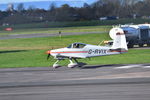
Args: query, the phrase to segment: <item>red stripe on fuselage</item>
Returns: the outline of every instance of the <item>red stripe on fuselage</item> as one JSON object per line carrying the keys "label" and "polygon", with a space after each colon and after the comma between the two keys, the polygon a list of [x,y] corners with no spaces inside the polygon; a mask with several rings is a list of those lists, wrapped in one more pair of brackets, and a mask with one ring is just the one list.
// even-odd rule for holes
{"label": "red stripe on fuselage", "polygon": [[88,51],[65,51],[63,52],[50,52],[53,53],[88,53]]}

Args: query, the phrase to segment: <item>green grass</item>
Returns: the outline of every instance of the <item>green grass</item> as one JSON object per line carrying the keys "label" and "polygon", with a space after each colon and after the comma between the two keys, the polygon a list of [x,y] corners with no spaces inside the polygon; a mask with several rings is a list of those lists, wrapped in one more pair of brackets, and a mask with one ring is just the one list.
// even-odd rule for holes
{"label": "green grass", "polygon": [[0,36],[3,35],[20,34],[31,34],[46,33],[50,34],[54,33],[52,34],[57,33],[60,31],[63,33],[79,32],[105,32],[110,31],[108,30],[112,27],[110,26],[83,26],[81,27],[71,27],[57,28],[35,28],[31,29],[33,28],[27,29],[15,29],[12,31],[7,31],[1,30],[0,32]]}
{"label": "green grass", "polygon": [[[91,44],[99,44],[102,40],[106,40],[110,38],[109,37],[108,34],[88,34],[84,35],[78,35],[68,36],[64,36],[60,39],[59,37],[50,37],[40,38],[20,39],[0,40],[0,68],[19,67],[35,67],[52,66],[52,64],[56,61],[54,60],[46,60],[47,55],[44,53],[48,50],[52,48],[58,48],[67,46],[71,43],[76,42],[81,42]],[[94,65],[113,64],[126,64],[145,63],[150,63],[150,49],[130,49],[128,53],[119,55],[114,55],[106,56],[91,58],[91,60],[87,59],[81,59],[78,61],[85,62],[90,65]],[[62,65],[66,65],[69,63],[68,60],[65,60],[60,62]]]}
{"label": "green grass", "polygon": [[78,35],[66,36],[62,36],[62,38],[56,37],[49,37],[39,38],[35,38],[19,39],[12,39],[4,40],[0,40],[0,49],[3,50],[24,50],[43,49],[54,48],[58,48],[66,46],[74,42],[80,42],[92,44],[96,44],[96,45],[100,43],[102,40],[106,40],[109,39],[108,36],[109,38],[108,34],[86,34],[82,35]]}
{"label": "green grass", "polygon": [[9,51],[8,53],[8,51],[5,53],[0,54],[0,59],[1,57],[0,63],[0,67],[2,68],[6,67],[4,68],[9,67],[27,67],[40,66],[44,66],[49,65],[47,61],[46,60],[46,56],[44,52],[46,51],[44,50],[30,50],[32,51],[28,50],[30,51],[17,51],[19,52],[15,51],[17,52],[13,51]]}
{"label": "green grass", "polygon": [[[47,55],[45,53],[46,50],[30,50],[28,51],[19,51],[13,52],[13,51],[0,54],[0,59],[1,57],[0,64],[0,68],[18,67],[41,67],[46,66],[44,67],[51,66],[56,61],[52,59],[48,60],[46,60]],[[102,56],[100,57],[91,58],[91,60],[87,59],[81,59],[78,61],[85,62],[90,65],[97,65],[114,64],[127,64],[150,63],[150,50],[140,50],[131,49],[128,53],[119,55]],[[60,62],[60,64],[65,65],[67,65],[69,63],[68,60],[64,60]]]}

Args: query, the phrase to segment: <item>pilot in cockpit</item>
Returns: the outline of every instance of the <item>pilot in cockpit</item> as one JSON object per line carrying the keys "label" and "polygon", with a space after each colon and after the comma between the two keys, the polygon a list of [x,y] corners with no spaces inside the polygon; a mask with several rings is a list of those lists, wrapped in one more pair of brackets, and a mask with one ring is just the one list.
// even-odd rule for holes
{"label": "pilot in cockpit", "polygon": [[75,43],[74,45],[73,43],[73,48],[79,48],[79,44]]}

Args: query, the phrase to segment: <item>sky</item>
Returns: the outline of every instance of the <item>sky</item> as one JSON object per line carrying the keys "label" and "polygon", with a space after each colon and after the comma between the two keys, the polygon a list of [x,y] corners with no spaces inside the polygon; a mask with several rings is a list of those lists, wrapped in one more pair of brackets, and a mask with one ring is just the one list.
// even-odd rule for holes
{"label": "sky", "polygon": [[86,0],[0,0],[0,4],[15,3],[20,2],[32,2],[37,1],[35,2],[40,1],[54,1],[52,2],[57,1],[88,1]]}
{"label": "sky", "polygon": [[98,0],[0,0],[0,10],[4,11],[5,10],[7,9],[7,5],[10,3],[13,3],[14,4],[14,8],[16,8],[19,3],[23,3],[25,8],[27,9],[29,6],[34,6],[32,7],[39,8],[48,9],[50,4],[52,3],[56,3],[54,4],[58,7],[64,4],[68,4],[73,7],[79,7],[83,6],[84,3],[92,4],[94,2]]}

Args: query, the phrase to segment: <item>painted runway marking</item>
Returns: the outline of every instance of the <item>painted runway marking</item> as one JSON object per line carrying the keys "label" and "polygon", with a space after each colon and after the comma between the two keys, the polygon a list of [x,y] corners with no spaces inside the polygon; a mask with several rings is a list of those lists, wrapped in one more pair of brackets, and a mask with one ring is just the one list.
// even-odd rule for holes
{"label": "painted runway marking", "polygon": [[113,69],[124,69],[135,68],[142,67],[139,65],[130,65],[128,66],[124,66],[116,67]]}
{"label": "painted runway marking", "polygon": [[142,68],[150,68],[150,66],[145,66]]}

